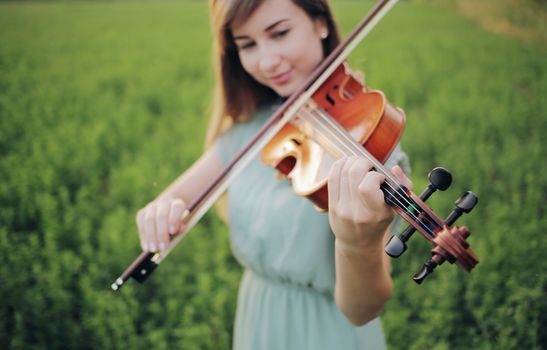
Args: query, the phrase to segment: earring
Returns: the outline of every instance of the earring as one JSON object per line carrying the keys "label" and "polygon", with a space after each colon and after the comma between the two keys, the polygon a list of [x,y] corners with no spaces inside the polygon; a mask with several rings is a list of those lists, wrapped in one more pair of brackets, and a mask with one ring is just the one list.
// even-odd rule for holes
{"label": "earring", "polygon": [[320,38],[322,39],[326,39],[328,36],[328,32],[323,32],[320,34]]}

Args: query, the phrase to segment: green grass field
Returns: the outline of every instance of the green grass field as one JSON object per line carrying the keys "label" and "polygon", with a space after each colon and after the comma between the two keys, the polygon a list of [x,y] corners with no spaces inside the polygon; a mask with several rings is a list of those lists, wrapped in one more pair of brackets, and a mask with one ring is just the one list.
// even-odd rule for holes
{"label": "green grass field", "polygon": [[[207,216],[143,286],[130,282],[116,295],[108,287],[140,250],[134,220],[135,213],[200,156],[209,110],[212,82],[209,23],[205,2],[0,3],[0,260],[0,349],[128,348],[133,349],[229,349],[240,268],[229,252],[227,230],[213,212]],[[454,200],[466,190],[473,190],[481,199],[475,211],[459,220],[472,230],[470,242],[482,261],[470,275],[453,265],[444,264],[420,287],[410,278],[429,257],[426,241],[414,236],[405,255],[392,263],[396,289],[382,316],[390,349],[542,349],[547,345],[547,282],[545,201],[547,190],[545,139],[547,127],[547,49],[486,32],[454,12],[403,2],[388,15],[349,59],[354,68],[365,71],[367,85],[384,91],[391,101],[405,109],[408,119],[402,145],[411,158],[416,193],[427,184],[427,172],[437,165],[450,168],[456,180],[450,189],[431,198],[430,206],[443,216],[451,210]],[[332,2],[344,34],[370,9],[372,2]]]}

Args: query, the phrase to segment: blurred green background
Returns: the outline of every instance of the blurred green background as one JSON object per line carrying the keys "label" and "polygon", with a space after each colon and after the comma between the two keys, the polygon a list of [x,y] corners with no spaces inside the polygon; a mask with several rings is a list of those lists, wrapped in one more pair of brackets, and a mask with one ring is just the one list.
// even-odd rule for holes
{"label": "blurred green background", "polygon": [[[200,156],[210,105],[212,78],[209,26],[206,1],[172,1],[28,2],[0,2],[0,349],[172,349],[229,349],[240,269],[230,253],[226,228],[214,212],[207,215],[143,286],[131,281],[118,294],[110,291],[110,284],[140,252],[134,220],[135,213]],[[411,158],[416,193],[427,184],[427,172],[436,165],[448,167],[456,179],[450,189],[431,198],[430,206],[443,216],[451,210],[453,202],[464,190],[473,190],[481,200],[472,213],[459,220],[473,231],[469,241],[482,262],[469,274],[453,265],[444,265],[420,287],[410,278],[429,256],[427,242],[417,237],[410,242],[408,253],[392,263],[396,291],[381,316],[391,349],[543,349],[547,347],[546,252],[546,205],[547,189],[545,140],[547,127],[547,53],[545,35],[546,1],[444,1],[405,1],[396,6],[349,59],[353,68],[365,71],[367,85],[384,91],[391,101],[405,109],[408,119],[402,144]],[[344,34],[368,12],[373,1],[331,1]]]}

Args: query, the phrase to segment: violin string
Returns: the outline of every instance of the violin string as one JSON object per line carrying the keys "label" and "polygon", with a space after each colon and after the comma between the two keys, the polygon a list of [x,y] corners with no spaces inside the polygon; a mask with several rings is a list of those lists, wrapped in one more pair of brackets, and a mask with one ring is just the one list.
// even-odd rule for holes
{"label": "violin string", "polygon": [[[326,132],[331,134],[331,138],[325,137],[329,142],[333,139],[339,142],[351,153],[355,155],[360,155],[364,156],[373,162],[373,164],[380,164],[376,170],[380,170],[386,177],[385,186],[394,191],[393,196],[398,203],[393,203],[399,208],[406,213],[426,230],[433,237],[437,236],[424,221],[426,221],[434,227],[441,228],[427,213],[412,200],[408,197],[404,189],[399,193],[402,188],[401,184],[389,176],[386,172],[385,167],[374,158],[362,145],[357,142],[337,123],[323,110],[319,108],[313,108],[310,112],[312,115],[316,115],[316,120],[318,120],[321,126]],[[425,214],[421,220],[410,211],[409,208],[410,206],[415,212]],[[398,188],[396,190],[389,180],[390,177]],[[402,197],[397,198],[398,195]],[[343,151],[339,151],[343,154]],[[407,204],[401,203],[401,201]]]}
{"label": "violin string", "polygon": [[[350,152],[354,155],[360,155],[364,156],[372,162],[375,169],[377,171],[384,175],[388,181],[387,185],[396,192],[398,190],[403,190],[402,185],[397,180],[392,177],[390,173],[386,171],[384,166],[366,150],[363,146],[359,144],[344,130],[344,132],[339,132],[340,126],[334,123],[331,118],[320,110],[316,109],[313,113],[317,116],[320,123],[325,122],[330,125],[322,125],[327,132],[334,136],[334,140],[338,141]],[[394,185],[389,182],[390,180]]]}
{"label": "violin string", "polygon": [[[309,112],[315,115],[321,126],[326,132],[331,134],[332,138],[324,137],[330,141],[333,139],[340,142],[349,152],[355,155],[361,155],[366,157],[374,163],[379,164],[378,169],[386,175],[386,186],[395,192],[392,194],[398,203],[394,202],[395,205],[406,213],[426,230],[432,237],[436,237],[434,233],[423,221],[427,221],[430,225],[435,226],[440,229],[437,223],[431,219],[428,215],[422,216],[422,221],[418,221],[418,217],[413,214],[408,208],[410,207],[419,213],[428,214],[420,207],[416,208],[416,203],[412,200],[408,198],[405,191],[399,192],[402,188],[401,184],[392,178],[392,181],[395,182],[397,189],[389,182],[389,174],[386,173],[385,167],[380,163],[361,145],[354,140],[338,123],[334,122],[330,116],[326,112],[319,108],[314,108]],[[323,125],[323,123],[327,124],[329,125]],[[343,151],[340,152],[344,155]],[[401,201],[407,204],[401,203]],[[402,196],[398,198],[397,196]]]}
{"label": "violin string", "polygon": [[[375,159],[360,145],[356,145],[355,141],[351,138],[351,142],[347,143],[346,144],[342,142],[342,146],[345,147],[348,152],[354,155],[362,155],[368,158],[372,161],[377,171],[384,174],[388,180],[390,177],[392,181],[396,183],[395,188],[389,181],[387,184],[388,187],[395,192],[398,190],[403,190],[403,187],[387,173],[386,172],[381,164]],[[314,114],[319,117],[315,118],[320,122],[320,126],[324,129],[323,134],[320,134],[323,138],[325,140],[340,153],[337,157],[340,157],[347,154],[340,149],[343,148],[339,145],[333,145],[332,140],[341,141],[340,139],[345,139],[349,137],[346,133],[340,135],[333,133],[331,127],[322,124],[321,125],[322,121],[327,121],[329,117],[313,111],[305,111],[310,115]],[[330,138],[324,135],[325,131],[331,134]],[[408,200],[408,205],[413,205]],[[331,150],[332,153],[332,147]]]}
{"label": "violin string", "polygon": [[[344,144],[342,141],[342,146],[344,146],[351,154],[356,155],[363,155],[368,156],[362,152],[363,148],[362,146],[358,148],[356,147],[352,147],[354,143]],[[393,186],[387,179],[386,187],[389,187],[394,193],[400,193],[397,191],[403,188],[399,185]],[[398,200],[398,204],[401,208],[405,204]],[[329,127],[323,130],[326,130],[332,134],[334,134]],[[412,204],[409,200],[403,199],[407,201],[407,205],[411,206]],[[340,141],[336,136],[340,135],[333,135],[335,140]],[[319,116],[319,121],[323,120],[323,116]],[[332,138],[325,137],[325,139],[331,140]],[[340,152],[344,155],[346,154],[343,151]],[[379,172],[383,172],[381,168],[379,169]],[[341,148],[340,145],[334,147]],[[322,128],[325,126],[321,124]]]}
{"label": "violin string", "polygon": [[[321,127],[323,132],[330,133],[332,137],[328,137],[323,134],[320,134],[327,143],[331,143],[331,147],[338,148],[339,153],[346,155],[342,150],[340,145],[333,145],[332,140],[340,141],[344,149],[345,147],[349,153],[355,155],[362,155],[370,159],[372,157],[371,161],[377,164],[377,160],[370,155],[365,149],[352,138],[348,143],[348,137],[346,130],[340,131],[341,127],[333,122],[331,120],[330,116],[326,115],[316,108],[313,108],[312,111],[304,111],[309,116],[318,115],[315,119],[319,121]],[[386,173],[386,187],[389,187],[394,193],[392,194],[394,199],[393,203],[399,208],[406,213],[426,230],[433,237],[435,237],[434,232],[414,214],[407,208],[412,207],[416,212],[423,213],[423,210],[419,210],[414,205],[415,203],[410,199],[403,197],[401,193],[407,194],[406,193],[397,191],[389,181]],[[430,220],[427,216],[421,219],[426,220],[431,224],[436,225],[436,223]],[[380,162],[379,170],[386,172]],[[397,183],[398,189],[402,189],[401,185]],[[328,125],[322,125],[326,121]],[[406,202],[406,207],[402,202],[400,201]],[[320,130],[319,128],[315,128],[315,130]],[[344,139],[347,143],[342,142]],[[337,135],[334,131],[338,132]],[[402,196],[399,198],[396,196]]]}
{"label": "violin string", "polygon": [[[393,204],[406,213],[419,224],[430,233],[431,237],[435,237],[429,226],[419,220],[419,219],[413,212],[423,213],[423,210],[417,210],[415,202],[405,197],[406,194],[401,184],[386,172],[384,167],[367,151],[344,131],[338,130],[342,128],[332,121],[330,116],[326,115],[321,109],[310,107],[310,109],[303,107],[300,111],[302,116],[309,120],[311,117],[319,122],[320,128],[314,128],[321,132],[315,136],[319,135],[330,144],[331,152],[333,147],[342,155],[346,155],[342,148],[351,154],[364,156],[370,160],[378,171],[386,175],[385,186],[394,192],[392,194]],[[437,225],[426,216],[422,220],[427,220],[430,224]],[[342,145],[334,145],[333,140],[340,142]],[[327,137],[326,133],[333,137]],[[414,212],[408,209],[412,208]]]}

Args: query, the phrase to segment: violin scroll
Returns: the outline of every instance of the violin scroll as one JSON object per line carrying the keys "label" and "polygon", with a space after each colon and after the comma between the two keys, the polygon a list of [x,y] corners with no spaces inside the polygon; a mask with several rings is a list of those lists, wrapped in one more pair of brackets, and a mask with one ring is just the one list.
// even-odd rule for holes
{"label": "violin scroll", "polygon": [[455,227],[450,229],[446,226],[445,229],[438,234],[434,241],[436,245],[432,250],[432,258],[424,264],[422,268],[413,277],[413,279],[416,283],[421,284],[425,278],[431,274],[437,266],[442,264],[445,260],[451,263],[458,262],[468,273],[478,262],[478,258],[471,249],[466,239],[470,234],[469,230],[465,227]]}
{"label": "violin scroll", "polygon": [[[478,198],[472,191],[467,191],[461,197],[456,200],[454,209],[452,211],[444,221],[442,227],[434,230],[429,230],[430,233],[434,233],[434,237],[426,237],[431,241],[434,246],[432,249],[432,258],[424,264],[422,268],[414,275],[413,279],[416,283],[421,284],[427,276],[431,274],[437,266],[447,261],[450,263],[457,263],[468,272],[478,263],[478,259],[466,240],[470,234],[469,230],[465,227],[450,227],[462,214],[470,212],[478,202]],[[418,215],[417,225],[410,225],[404,232],[397,236],[392,236],[385,248],[386,253],[392,257],[398,257],[404,253],[407,249],[406,242],[419,227],[429,225],[429,219],[424,219],[423,215]],[[420,195],[419,199],[425,202],[437,189],[444,191],[451,185],[452,177],[446,169],[442,168],[436,168],[432,170],[428,176],[430,183]]]}

